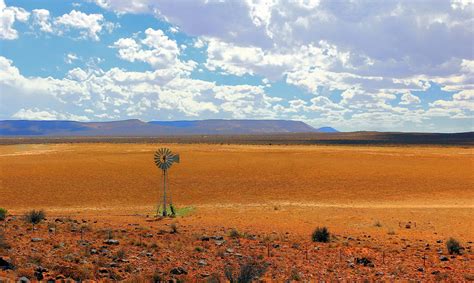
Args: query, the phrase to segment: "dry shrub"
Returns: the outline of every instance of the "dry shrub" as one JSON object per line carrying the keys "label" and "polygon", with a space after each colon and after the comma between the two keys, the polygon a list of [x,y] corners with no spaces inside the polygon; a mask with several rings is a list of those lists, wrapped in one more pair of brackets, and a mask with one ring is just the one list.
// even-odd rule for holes
{"label": "dry shrub", "polygon": [[322,242],[326,243],[329,242],[330,238],[330,234],[327,228],[328,227],[317,227],[314,231],[312,235],[312,238],[313,242]]}
{"label": "dry shrub", "polygon": [[449,254],[460,254],[462,248],[460,244],[457,240],[453,238],[449,238],[447,242],[446,241],[446,246],[448,250]]}
{"label": "dry shrub", "polygon": [[27,213],[25,216],[25,221],[29,222],[27,223],[37,224],[44,220],[46,215],[45,214],[44,210],[32,210],[28,212]]}

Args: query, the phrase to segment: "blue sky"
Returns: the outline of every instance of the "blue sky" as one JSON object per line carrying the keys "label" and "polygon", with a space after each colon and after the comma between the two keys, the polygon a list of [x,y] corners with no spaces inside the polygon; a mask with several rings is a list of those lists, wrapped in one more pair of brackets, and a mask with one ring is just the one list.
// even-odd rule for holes
{"label": "blue sky", "polygon": [[157,120],[191,120],[217,118],[232,119],[287,119],[300,120],[316,127],[331,126],[344,131],[370,130],[389,131],[455,132],[474,130],[474,75],[474,8],[472,2],[459,0],[441,1],[292,1],[249,0],[245,1],[153,1],[149,0],[43,1],[0,1],[0,119],[25,119],[99,121],[128,119]]}

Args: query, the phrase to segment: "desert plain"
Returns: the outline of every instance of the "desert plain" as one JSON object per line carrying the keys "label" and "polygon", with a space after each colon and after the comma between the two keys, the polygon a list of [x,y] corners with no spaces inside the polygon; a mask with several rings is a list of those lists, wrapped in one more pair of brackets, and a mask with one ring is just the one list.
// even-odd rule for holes
{"label": "desert plain", "polygon": [[[254,276],[266,281],[391,280],[451,281],[456,282],[474,280],[473,252],[474,228],[474,154],[473,146],[396,146],[194,144],[104,143],[19,144],[0,146],[0,205],[10,212],[0,231],[7,245],[0,247],[0,256],[14,267],[0,271],[0,281],[14,281],[22,277],[30,280],[47,279],[153,281],[167,281],[216,282],[229,280],[229,274],[242,275],[242,266],[249,265],[260,271]],[[162,147],[167,147],[180,154],[181,161],[169,170],[169,188],[173,202],[180,212],[176,218],[155,218],[156,210],[162,196],[162,175],[153,162],[153,152]],[[47,219],[34,227],[23,220],[22,215],[33,209],[43,209]],[[311,235],[315,227],[328,227],[332,236],[329,243],[312,242]],[[463,247],[460,255],[449,255],[445,243],[451,237],[457,239]]]}

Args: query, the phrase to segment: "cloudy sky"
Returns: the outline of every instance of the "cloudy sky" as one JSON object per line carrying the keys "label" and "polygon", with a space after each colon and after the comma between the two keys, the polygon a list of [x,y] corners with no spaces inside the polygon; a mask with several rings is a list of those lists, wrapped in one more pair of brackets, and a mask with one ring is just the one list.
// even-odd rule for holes
{"label": "cloudy sky", "polygon": [[235,0],[231,1],[195,0],[154,0],[26,1],[0,1],[0,119],[23,119],[101,121],[137,118],[143,120],[191,120],[217,118],[260,119],[291,119],[304,121],[315,127],[330,126],[346,131],[363,130],[445,132],[474,131],[474,2],[462,0],[353,1],[323,0]]}

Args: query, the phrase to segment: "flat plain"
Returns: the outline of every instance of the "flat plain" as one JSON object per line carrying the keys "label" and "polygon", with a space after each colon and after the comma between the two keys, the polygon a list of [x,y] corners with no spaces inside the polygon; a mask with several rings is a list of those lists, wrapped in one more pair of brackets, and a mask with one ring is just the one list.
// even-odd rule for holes
{"label": "flat plain", "polygon": [[[74,265],[58,255],[46,257],[42,264],[49,265],[48,275],[71,277],[129,279],[135,276],[155,276],[207,280],[211,278],[224,278],[225,265],[241,263],[250,256],[267,265],[263,278],[271,280],[333,278],[367,278],[440,280],[470,280],[474,274],[471,249],[474,233],[474,154],[472,146],[420,146],[268,145],[113,143],[63,143],[59,144],[21,144],[0,146],[0,207],[5,207],[12,215],[5,237],[13,247],[6,252],[17,264],[25,275],[36,268],[27,258],[33,255],[17,252],[36,244],[30,242],[33,233],[47,239],[41,247],[46,254],[58,240],[46,232],[49,226],[26,232],[19,216],[32,209],[45,209],[48,221],[76,218],[89,225],[90,231],[101,231],[106,228],[121,233],[120,240],[131,241],[137,237],[130,225],[138,225],[153,233],[153,243],[166,243],[167,247],[154,252],[172,259],[165,261],[151,259],[139,254],[151,249],[122,246],[127,251],[129,268],[102,263],[108,272],[93,267],[78,275],[55,269],[58,264]],[[169,173],[170,188],[174,204],[187,212],[184,216],[154,221],[153,215],[161,198],[161,173],[153,164],[153,152],[161,147],[167,147],[180,154],[182,162],[173,166]],[[335,237],[329,244],[311,243],[311,234],[317,226],[326,226]],[[458,239],[464,247],[463,255],[448,256],[444,243],[450,236]],[[227,242],[216,246],[202,241],[203,235],[221,235]],[[177,235],[154,233],[177,225],[181,232]],[[357,259],[363,257],[376,264],[358,266]],[[232,228],[247,236],[228,238]],[[18,270],[2,273],[8,279],[19,275]],[[89,242],[93,246],[99,232],[90,232]],[[60,241],[75,241],[78,234],[73,234]],[[185,273],[177,274],[177,266],[185,268]],[[88,263],[92,266],[100,266],[91,258]],[[176,242],[183,242],[182,246],[176,247]],[[189,257],[188,264],[181,257]],[[449,260],[440,260],[445,255]]]}

